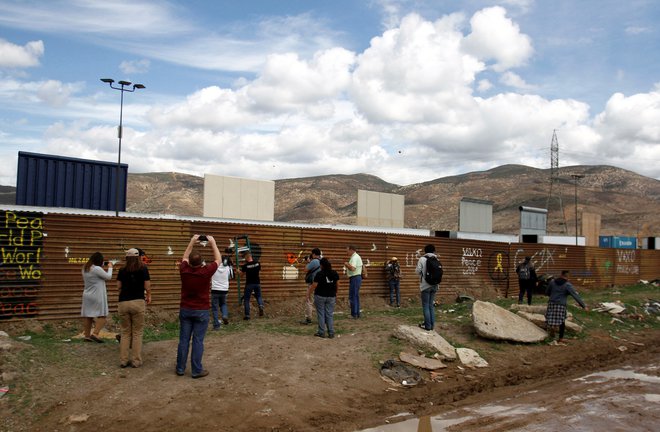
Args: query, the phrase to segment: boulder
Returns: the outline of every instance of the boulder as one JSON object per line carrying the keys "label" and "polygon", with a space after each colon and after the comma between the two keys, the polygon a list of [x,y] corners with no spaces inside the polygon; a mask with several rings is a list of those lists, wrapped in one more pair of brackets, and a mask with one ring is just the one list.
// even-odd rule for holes
{"label": "boulder", "polygon": [[473,306],[473,323],[477,334],[484,338],[498,340],[505,340],[524,343],[535,343],[540,342],[549,337],[547,333],[531,322],[501,307],[489,302],[480,301],[476,301]]}
{"label": "boulder", "polygon": [[406,340],[416,347],[427,350],[438,352],[443,360],[454,361],[457,357],[454,347],[445,340],[444,338],[434,331],[427,331],[418,327],[403,325],[399,325],[394,331],[394,336],[402,340]]}
{"label": "boulder", "polygon": [[432,358],[428,358],[422,355],[418,355],[410,354],[402,351],[399,355],[400,360],[404,362],[420,368],[430,370],[434,370],[447,367],[442,361]]}
{"label": "boulder", "polygon": [[[530,321],[541,328],[546,329],[546,322],[545,315],[529,313],[521,311],[519,310],[518,315]],[[581,332],[583,330],[582,326],[570,321],[566,320],[565,325],[567,330],[577,333]]]}
{"label": "boulder", "polygon": [[547,308],[547,304],[532,305],[522,304],[511,304],[510,309],[517,311],[522,311],[530,313],[545,314]]}
{"label": "boulder", "polygon": [[458,357],[462,364],[470,368],[478,368],[487,367],[490,365],[482,358],[481,358],[477,352],[471,349],[467,348],[457,348],[456,350]]}

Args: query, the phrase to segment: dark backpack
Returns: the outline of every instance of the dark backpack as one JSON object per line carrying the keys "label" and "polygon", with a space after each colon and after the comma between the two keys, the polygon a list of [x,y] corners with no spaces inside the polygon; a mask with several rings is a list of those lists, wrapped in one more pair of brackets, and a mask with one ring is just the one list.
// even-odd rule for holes
{"label": "dark backpack", "polygon": [[431,255],[427,257],[426,264],[426,270],[424,278],[427,283],[431,285],[437,285],[442,281],[443,271],[442,265],[436,256]]}
{"label": "dark backpack", "polygon": [[519,269],[518,276],[520,280],[529,280],[531,277],[530,269],[528,265],[526,264],[522,264]]}

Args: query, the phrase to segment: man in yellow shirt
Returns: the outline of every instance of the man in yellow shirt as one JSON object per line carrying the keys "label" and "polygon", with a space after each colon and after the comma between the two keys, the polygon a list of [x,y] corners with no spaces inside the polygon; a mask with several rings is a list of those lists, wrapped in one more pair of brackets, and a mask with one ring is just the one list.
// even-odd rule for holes
{"label": "man in yellow shirt", "polygon": [[349,278],[349,302],[351,310],[351,314],[352,318],[356,319],[360,318],[360,311],[359,292],[362,280],[362,268],[363,264],[360,255],[358,254],[354,245],[348,245],[347,250],[349,259],[344,264],[347,269],[347,275]]}

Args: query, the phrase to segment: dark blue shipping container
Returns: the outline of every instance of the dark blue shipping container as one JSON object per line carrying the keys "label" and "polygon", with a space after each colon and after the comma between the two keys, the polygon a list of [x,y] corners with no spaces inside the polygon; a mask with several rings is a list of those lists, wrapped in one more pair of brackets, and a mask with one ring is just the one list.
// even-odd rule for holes
{"label": "dark blue shipping container", "polygon": [[637,245],[637,237],[611,236],[599,236],[599,247],[604,248],[632,249],[636,249]]}
{"label": "dark blue shipping container", "polygon": [[[24,152],[18,152],[18,158],[16,204],[45,207],[58,207],[115,211],[117,171],[116,163],[89,160]],[[126,211],[126,192],[128,164],[120,164],[118,195],[119,211]]]}

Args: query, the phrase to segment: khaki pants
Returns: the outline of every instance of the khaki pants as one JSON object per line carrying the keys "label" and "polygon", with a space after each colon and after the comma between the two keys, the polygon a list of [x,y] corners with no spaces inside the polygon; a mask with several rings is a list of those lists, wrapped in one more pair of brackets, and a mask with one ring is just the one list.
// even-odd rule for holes
{"label": "khaki pants", "polygon": [[[118,311],[120,319],[121,334],[120,349],[120,363],[125,365],[130,361],[134,367],[138,367],[142,365],[142,359],[141,355],[142,343],[145,315],[145,300],[141,299],[119,302],[118,307]],[[132,349],[132,359],[129,359],[129,349]]]}
{"label": "khaki pants", "polygon": [[306,297],[305,300],[305,315],[306,319],[310,319],[311,320],[313,312],[313,299]]}

